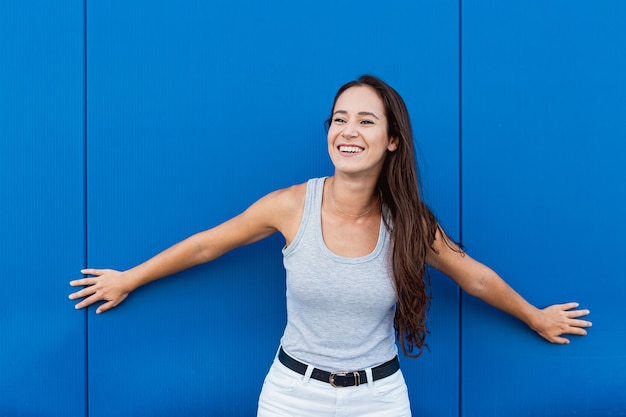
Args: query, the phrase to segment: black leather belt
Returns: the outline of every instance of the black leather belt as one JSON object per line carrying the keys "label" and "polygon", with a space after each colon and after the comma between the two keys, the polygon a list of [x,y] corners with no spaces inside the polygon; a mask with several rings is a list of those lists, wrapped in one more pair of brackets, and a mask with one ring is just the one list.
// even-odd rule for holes
{"label": "black leather belt", "polygon": [[[334,387],[342,387],[357,386],[367,382],[367,375],[364,370],[354,371],[330,372],[314,368],[310,377],[323,382],[329,383]],[[397,356],[391,360],[376,367],[372,368],[372,376],[374,381],[382,379],[395,373],[401,368]],[[304,376],[308,366],[286,354],[281,346],[278,356],[280,362],[288,368]]]}

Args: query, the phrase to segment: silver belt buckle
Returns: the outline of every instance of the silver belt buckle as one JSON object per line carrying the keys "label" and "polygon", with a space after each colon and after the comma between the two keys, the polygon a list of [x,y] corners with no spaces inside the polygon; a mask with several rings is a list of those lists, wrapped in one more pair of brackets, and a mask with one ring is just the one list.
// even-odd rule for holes
{"label": "silver belt buckle", "polygon": [[355,383],[354,386],[359,386],[360,384],[360,373],[356,371],[352,372],[346,371],[343,371],[339,372],[334,372],[330,374],[329,381],[330,385],[336,388],[342,388],[345,386],[339,385],[339,386],[335,384],[335,377],[337,376],[342,377],[346,377],[350,375],[351,373],[354,378]]}

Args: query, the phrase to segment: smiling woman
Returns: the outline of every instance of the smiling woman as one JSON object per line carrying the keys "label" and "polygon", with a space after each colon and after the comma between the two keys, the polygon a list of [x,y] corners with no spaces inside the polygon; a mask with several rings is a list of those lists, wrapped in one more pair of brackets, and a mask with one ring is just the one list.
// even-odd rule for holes
{"label": "smiling woman", "polygon": [[336,95],[328,124],[328,151],[334,166],[334,176],[318,178],[267,194],[239,215],[213,228],[196,234],[128,271],[86,269],[81,272],[92,277],[72,281],[71,286],[86,286],[70,295],[71,299],[84,298],[75,306],[80,309],[105,300],[96,310],[99,314],[119,305],[130,292],[147,283],[216,258],[233,249],[260,240],[278,231],[286,239],[283,253],[287,279],[287,324],[280,342],[279,352],[265,380],[258,404],[258,416],[335,416],[340,409],[347,408],[356,416],[409,416],[410,410],[408,392],[397,356],[397,341],[406,356],[418,357],[425,345],[427,311],[430,301],[428,279],[424,271],[427,263],[445,273],[469,293],[522,320],[551,343],[569,343],[561,334],[584,335],[591,323],[578,318],[587,314],[588,310],[574,310],[576,303],[556,305],[540,310],[529,304],[488,267],[472,259],[450,240],[420,196],[411,125],[404,101],[396,91],[376,77],[364,76],[341,87]]}
{"label": "smiling woman", "polygon": [[389,136],[383,103],[377,94],[371,87],[363,86],[356,86],[344,92],[336,101],[328,131],[328,147],[330,156],[335,168],[335,175],[345,174],[378,179],[388,151],[393,153],[397,148],[397,138]]}

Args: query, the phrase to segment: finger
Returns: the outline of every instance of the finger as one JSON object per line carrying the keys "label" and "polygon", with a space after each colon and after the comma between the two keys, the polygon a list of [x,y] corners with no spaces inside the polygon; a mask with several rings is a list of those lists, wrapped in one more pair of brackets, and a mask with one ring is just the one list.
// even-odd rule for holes
{"label": "finger", "polygon": [[572,326],[585,328],[588,327],[592,327],[592,322],[585,320],[570,320],[569,325]]}
{"label": "finger", "polygon": [[105,271],[106,270],[88,268],[86,269],[82,269],[80,272],[85,275],[94,275],[98,276],[102,275]]}
{"label": "finger", "polygon": [[566,303],[557,305],[561,310],[570,310],[579,307],[579,303],[575,302],[568,302],[570,303]]}
{"label": "finger", "polygon": [[580,327],[571,327],[564,331],[564,334],[570,334],[574,335],[583,336],[587,335],[587,331],[584,329]]}
{"label": "finger", "polygon": [[74,299],[83,298],[92,295],[96,292],[96,290],[93,286],[89,286],[79,291],[77,291],[69,295],[69,299]]}
{"label": "finger", "polygon": [[569,344],[570,342],[568,339],[560,336],[556,336],[549,339],[548,340],[553,343],[558,344]]}
{"label": "finger", "polygon": [[73,280],[68,283],[72,286],[89,286],[94,284],[99,280],[96,278],[83,278],[81,279]]}
{"label": "finger", "polygon": [[97,302],[102,300],[102,296],[101,298],[98,294],[94,294],[82,300],[82,301],[75,305],[75,309],[81,309],[89,306]]}
{"label": "finger", "polygon": [[585,316],[590,314],[590,311],[587,309],[583,309],[581,310],[577,310],[567,311],[566,314],[567,317],[570,318],[580,317]]}
{"label": "finger", "polygon": [[117,305],[113,302],[115,301],[109,301],[105,303],[104,303],[97,308],[96,310],[96,314],[100,314],[107,311],[111,309]]}

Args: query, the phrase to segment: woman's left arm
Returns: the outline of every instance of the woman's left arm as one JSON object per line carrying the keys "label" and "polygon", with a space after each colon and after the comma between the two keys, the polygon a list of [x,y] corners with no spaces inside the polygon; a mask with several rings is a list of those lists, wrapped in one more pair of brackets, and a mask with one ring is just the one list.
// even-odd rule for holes
{"label": "woman's left arm", "polygon": [[590,321],[579,319],[589,314],[589,310],[581,309],[576,309],[579,305],[574,302],[553,305],[543,309],[538,309],[529,303],[506,283],[498,274],[485,265],[473,259],[460,249],[438,230],[433,247],[427,257],[427,263],[450,277],[466,292],[511,315],[520,319],[540,335],[552,343],[565,344],[570,342],[562,334],[587,335],[585,328],[592,326]]}

